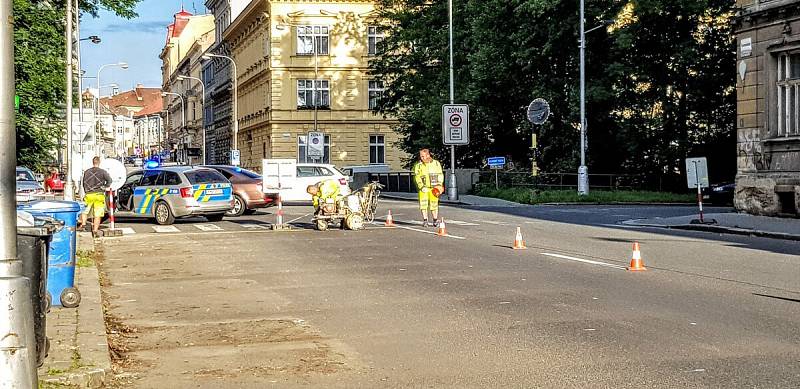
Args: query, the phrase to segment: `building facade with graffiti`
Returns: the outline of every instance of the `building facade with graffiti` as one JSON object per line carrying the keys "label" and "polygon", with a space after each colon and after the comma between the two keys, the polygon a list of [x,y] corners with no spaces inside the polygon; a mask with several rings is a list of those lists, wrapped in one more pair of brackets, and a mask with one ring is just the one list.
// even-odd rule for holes
{"label": "building facade with graffiti", "polygon": [[737,0],[737,5],[740,9],[736,27],[737,39],[737,167],[736,190],[734,202],[737,209],[758,215],[800,215],[800,2],[793,0]]}

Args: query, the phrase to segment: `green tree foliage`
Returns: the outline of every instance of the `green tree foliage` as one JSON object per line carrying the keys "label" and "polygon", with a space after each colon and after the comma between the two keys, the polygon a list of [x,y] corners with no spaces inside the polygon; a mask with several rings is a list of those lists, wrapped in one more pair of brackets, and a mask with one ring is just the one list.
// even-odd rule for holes
{"label": "green tree foliage", "polygon": [[[65,47],[64,30],[66,1],[32,0],[13,0],[14,22],[15,62],[16,93],[21,99],[20,109],[16,118],[17,146],[17,158],[20,165],[37,166],[52,159],[51,155],[64,133],[65,67]],[[138,0],[81,0],[81,8],[84,13],[95,16],[100,9],[105,9],[127,18],[135,17],[133,10]]]}
{"label": "green tree foliage", "polygon": [[[712,165],[732,176],[735,165],[734,131],[735,99],[735,50],[731,28],[732,2],[720,0],[595,0],[586,2],[586,29],[599,25],[605,20],[615,20],[614,25],[587,34],[587,130],[589,135],[588,156],[593,173],[637,173],[678,176],[684,156],[702,153],[709,155]],[[471,145],[458,147],[459,164],[480,167],[485,156],[506,155],[525,166],[531,158],[530,141],[532,127],[525,118],[525,108],[536,96],[549,100],[552,112],[549,122],[535,129],[540,138],[540,164],[548,171],[574,171],[579,161],[578,0],[455,0],[455,60],[456,102],[471,104]],[[387,91],[378,108],[380,112],[398,117],[403,149],[413,154],[419,147],[430,147],[444,160],[448,154],[441,144],[441,105],[448,101],[447,1],[443,0],[379,0],[378,9],[390,32],[384,43],[384,54],[371,62],[373,76],[386,82]]]}

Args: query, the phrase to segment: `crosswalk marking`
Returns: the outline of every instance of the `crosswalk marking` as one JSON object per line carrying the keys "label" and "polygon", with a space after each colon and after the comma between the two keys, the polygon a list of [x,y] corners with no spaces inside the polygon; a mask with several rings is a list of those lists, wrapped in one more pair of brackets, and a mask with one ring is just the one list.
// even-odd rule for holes
{"label": "crosswalk marking", "polygon": [[120,227],[122,228],[117,228],[122,231],[123,235],[131,235],[136,233],[134,229],[129,227]]}
{"label": "crosswalk marking", "polygon": [[495,225],[504,226],[508,225],[508,223],[496,221],[484,220],[475,220],[475,222],[480,222]]}
{"label": "crosswalk marking", "polygon": [[245,223],[247,224],[242,223],[244,224],[239,224],[241,227],[249,229],[262,229],[264,230],[269,229],[268,225],[260,224],[255,224]]}
{"label": "crosswalk marking", "polygon": [[157,233],[169,233],[180,232],[180,231],[177,227],[173,226],[169,225],[171,226],[152,226],[153,230]]}
{"label": "crosswalk marking", "polygon": [[216,225],[212,224],[195,224],[194,226],[202,231],[221,231],[224,230],[220,227]]}
{"label": "crosswalk marking", "polygon": [[462,226],[479,226],[479,224],[469,222],[454,220],[447,220],[446,218],[445,222],[448,224],[452,224]]}

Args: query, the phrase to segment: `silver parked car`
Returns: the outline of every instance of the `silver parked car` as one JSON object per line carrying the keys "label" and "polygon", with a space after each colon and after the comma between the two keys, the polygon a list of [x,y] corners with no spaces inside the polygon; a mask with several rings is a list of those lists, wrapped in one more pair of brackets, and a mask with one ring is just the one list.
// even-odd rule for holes
{"label": "silver parked car", "polygon": [[36,178],[35,174],[29,169],[25,167],[16,167],[15,175],[16,177],[16,193],[19,195],[28,195],[43,192],[43,188],[39,181]]}
{"label": "silver parked car", "polygon": [[128,174],[126,181],[118,191],[115,215],[121,217],[154,218],[157,223],[163,225],[172,224],[176,218],[192,216],[204,216],[210,221],[220,221],[233,205],[232,185],[224,176],[215,170],[207,168],[183,166],[172,166],[133,171]]}

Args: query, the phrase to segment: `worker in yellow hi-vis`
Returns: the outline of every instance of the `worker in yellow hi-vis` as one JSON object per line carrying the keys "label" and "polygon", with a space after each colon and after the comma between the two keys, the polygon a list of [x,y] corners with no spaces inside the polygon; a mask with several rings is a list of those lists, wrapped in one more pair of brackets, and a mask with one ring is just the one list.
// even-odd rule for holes
{"label": "worker in yellow hi-vis", "polygon": [[444,175],[442,167],[439,161],[433,159],[428,148],[419,151],[419,160],[414,166],[413,171],[415,176],[415,180],[419,193],[419,202],[423,220],[423,226],[430,226],[428,215],[429,209],[434,221],[433,225],[438,227],[439,223],[438,211],[439,197],[444,192]]}

